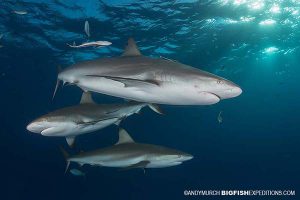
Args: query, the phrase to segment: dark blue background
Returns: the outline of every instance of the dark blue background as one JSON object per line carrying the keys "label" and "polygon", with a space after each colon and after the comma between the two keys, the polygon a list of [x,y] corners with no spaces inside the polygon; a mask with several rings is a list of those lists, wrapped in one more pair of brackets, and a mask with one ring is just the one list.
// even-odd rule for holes
{"label": "dark blue background", "polygon": [[[185,189],[211,190],[216,189],[283,189],[295,190],[300,189],[299,136],[300,123],[299,88],[300,84],[299,69],[299,37],[298,18],[287,12],[272,16],[266,11],[271,1],[265,1],[265,7],[258,11],[249,11],[246,5],[237,6],[209,1],[154,1],[150,3],[146,1],[96,1],[69,3],[57,0],[50,1],[9,1],[5,0],[0,3],[0,33],[4,33],[4,37],[0,40],[0,61],[1,113],[0,117],[1,185],[1,199],[177,199],[201,199],[182,195]],[[119,56],[129,36],[134,36],[145,55],[157,57],[162,56],[178,60],[183,63],[203,69],[234,81],[242,87],[244,93],[239,97],[223,101],[213,106],[161,106],[167,115],[160,116],[147,109],[140,115],[133,116],[125,120],[121,125],[139,142],[163,145],[188,152],[194,155],[194,159],[176,167],[147,170],[145,175],[141,170],[122,171],[108,168],[84,167],[86,179],[68,174],[64,174],[65,162],[57,146],[63,145],[67,149],[64,138],[49,138],[27,132],[25,127],[34,118],[58,108],[79,103],[81,90],[73,86],[60,90],[53,102],[51,99],[57,75],[56,67],[61,64],[64,68],[73,63],[98,57]],[[77,149],[88,150],[113,145],[117,140],[117,126],[112,126],[96,133],[80,136],[77,141]],[[86,19],[90,21],[92,40],[108,40],[114,42],[110,48],[70,50],[64,43],[81,42],[86,40],[83,31],[83,24]],[[94,96],[98,103],[122,101],[116,98],[95,94]],[[251,16],[256,18],[248,23],[231,23],[228,19],[239,20],[241,16]],[[261,27],[259,21],[270,18],[277,20],[277,24],[270,27]],[[29,14],[22,16],[13,14],[11,10],[27,10]],[[298,4],[287,1],[281,7],[297,8]],[[223,124],[218,124],[217,119],[218,113],[223,110]],[[272,46],[279,48],[276,52],[268,53],[264,50]],[[287,19],[293,24],[282,23]]]}

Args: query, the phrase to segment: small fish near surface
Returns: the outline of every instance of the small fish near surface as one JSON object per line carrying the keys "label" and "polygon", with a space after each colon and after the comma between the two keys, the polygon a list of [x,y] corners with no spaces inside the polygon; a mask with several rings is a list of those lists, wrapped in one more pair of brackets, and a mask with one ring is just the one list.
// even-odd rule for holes
{"label": "small fish near surface", "polygon": [[16,10],[12,11],[12,12],[19,15],[25,15],[29,13],[26,11],[19,10]]}
{"label": "small fish near surface", "polygon": [[76,45],[74,41],[73,45],[67,44],[69,47],[74,48],[79,48],[94,47],[99,48],[111,45],[112,43],[108,41],[92,41],[94,42],[89,42],[83,43],[79,45]]}
{"label": "small fish near surface", "polygon": [[87,20],[85,21],[84,30],[85,32],[88,37],[90,37],[90,29],[89,22]]}
{"label": "small fish near surface", "polygon": [[191,160],[193,156],[187,153],[166,147],[149,144],[136,143],[124,129],[119,129],[119,138],[118,142],[114,145],[109,147],[88,152],[83,152],[73,156],[70,156],[65,150],[61,149],[66,160],[67,164],[65,172],[67,171],[69,166],[72,161],[81,165],[87,164],[95,166],[108,167],[113,167],[120,168],[124,170],[139,168],[143,169],[148,168],[162,168],[174,166],[182,164],[185,161]]}
{"label": "small fish near surface", "polygon": [[97,104],[93,101],[90,93],[86,92],[83,94],[79,105],[64,108],[54,111],[42,116],[37,119],[33,121],[27,126],[27,130],[34,133],[38,133],[44,136],[50,136],[65,137],[67,142],[69,146],[73,146],[75,141],[75,137],[83,134],[93,132],[114,124],[118,125],[126,118],[136,113],[139,113],[141,109],[147,106],[154,111],[162,115],[162,113],[157,105],[150,104],[146,103],[132,102],[123,103],[119,104]]}

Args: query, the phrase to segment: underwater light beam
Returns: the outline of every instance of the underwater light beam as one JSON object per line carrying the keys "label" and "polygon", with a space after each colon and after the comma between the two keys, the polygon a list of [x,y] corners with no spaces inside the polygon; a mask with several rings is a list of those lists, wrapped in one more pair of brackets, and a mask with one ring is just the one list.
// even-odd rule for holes
{"label": "underwater light beam", "polygon": [[277,47],[273,46],[271,47],[265,48],[263,53],[269,54],[277,52],[279,49]]}
{"label": "underwater light beam", "polygon": [[272,19],[266,19],[268,20],[264,20],[259,23],[259,25],[271,25],[276,24],[276,21]]}

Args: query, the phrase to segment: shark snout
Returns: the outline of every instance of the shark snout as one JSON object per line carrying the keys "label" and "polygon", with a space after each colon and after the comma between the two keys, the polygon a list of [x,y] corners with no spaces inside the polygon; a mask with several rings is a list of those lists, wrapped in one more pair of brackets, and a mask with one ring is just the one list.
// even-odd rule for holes
{"label": "shark snout", "polygon": [[35,121],[31,122],[31,123],[27,125],[26,129],[31,132],[36,133],[40,133],[44,130],[46,129],[45,125],[42,123],[38,121]]}
{"label": "shark snout", "polygon": [[39,119],[32,122],[26,127],[28,131],[35,133],[40,133],[41,135],[48,136],[57,136],[59,133],[59,135],[64,134],[65,131],[73,127],[74,123],[55,121],[49,121],[42,118],[43,119]]}
{"label": "shark snout", "polygon": [[233,98],[238,96],[241,95],[242,91],[242,89],[237,85],[233,83],[230,82],[226,85],[228,85],[228,89],[224,90],[223,98],[225,99],[226,98]]}
{"label": "shark snout", "polygon": [[57,78],[58,80],[63,82],[70,83],[74,82],[73,78],[69,76],[67,72],[64,71],[59,73]]}
{"label": "shark snout", "polygon": [[181,156],[182,158],[181,162],[182,161],[187,161],[193,159],[193,155],[187,154]]}
{"label": "shark snout", "polygon": [[79,72],[81,71],[74,70],[71,66],[70,68],[65,69],[59,73],[57,78],[58,80],[63,82],[63,86],[66,83],[73,84],[77,84],[79,82],[79,78],[83,75]]}
{"label": "shark snout", "polygon": [[228,80],[224,79],[217,79],[216,81],[216,85],[214,91],[211,93],[213,93],[219,97],[220,99],[224,99],[233,98],[238,96],[242,93],[242,89],[236,84]]}
{"label": "shark snout", "polygon": [[242,94],[242,89],[240,87],[236,86],[233,87],[227,91],[229,94],[231,98],[236,97]]}

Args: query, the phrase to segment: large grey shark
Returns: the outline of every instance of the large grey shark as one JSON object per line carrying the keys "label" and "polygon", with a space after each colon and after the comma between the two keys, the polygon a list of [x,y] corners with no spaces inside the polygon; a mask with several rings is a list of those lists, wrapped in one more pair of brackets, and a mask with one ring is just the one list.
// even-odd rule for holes
{"label": "large grey shark", "polygon": [[94,102],[91,97],[91,93],[83,93],[80,104],[75,106],[65,108],[57,110],[40,117],[32,122],[27,126],[27,130],[35,133],[39,133],[45,136],[60,136],[65,137],[69,145],[73,145],[76,136],[98,130],[113,124],[118,124],[125,118],[135,113],[138,113],[143,107],[148,106],[156,112],[161,113],[158,107],[155,105],[143,103],[131,102],[119,104],[103,104],[99,105]]}
{"label": "large grey shark", "polygon": [[70,162],[74,162],[82,165],[86,164],[98,166],[109,167],[114,167],[126,169],[139,168],[161,168],[173,166],[181,164],[185,161],[192,159],[193,157],[192,155],[176,150],[160,146],[148,144],[136,143],[129,135],[124,129],[120,129],[119,134],[119,141],[113,146],[109,147],[88,152],[83,152],[73,156],[69,156],[67,152],[62,149],[67,163],[66,172],[69,166]]}
{"label": "large grey shark", "polygon": [[242,91],[240,87],[230,81],[209,73],[180,63],[172,60],[161,58],[153,58],[142,56],[133,39],[129,39],[127,47],[121,57],[111,58],[106,58],[87,61],[76,64],[59,73],[57,86],[60,81],[77,85],[85,91],[91,91],[141,102],[145,102],[161,104],[180,105],[207,105],[214,104],[223,99],[232,98],[240,95]]}

